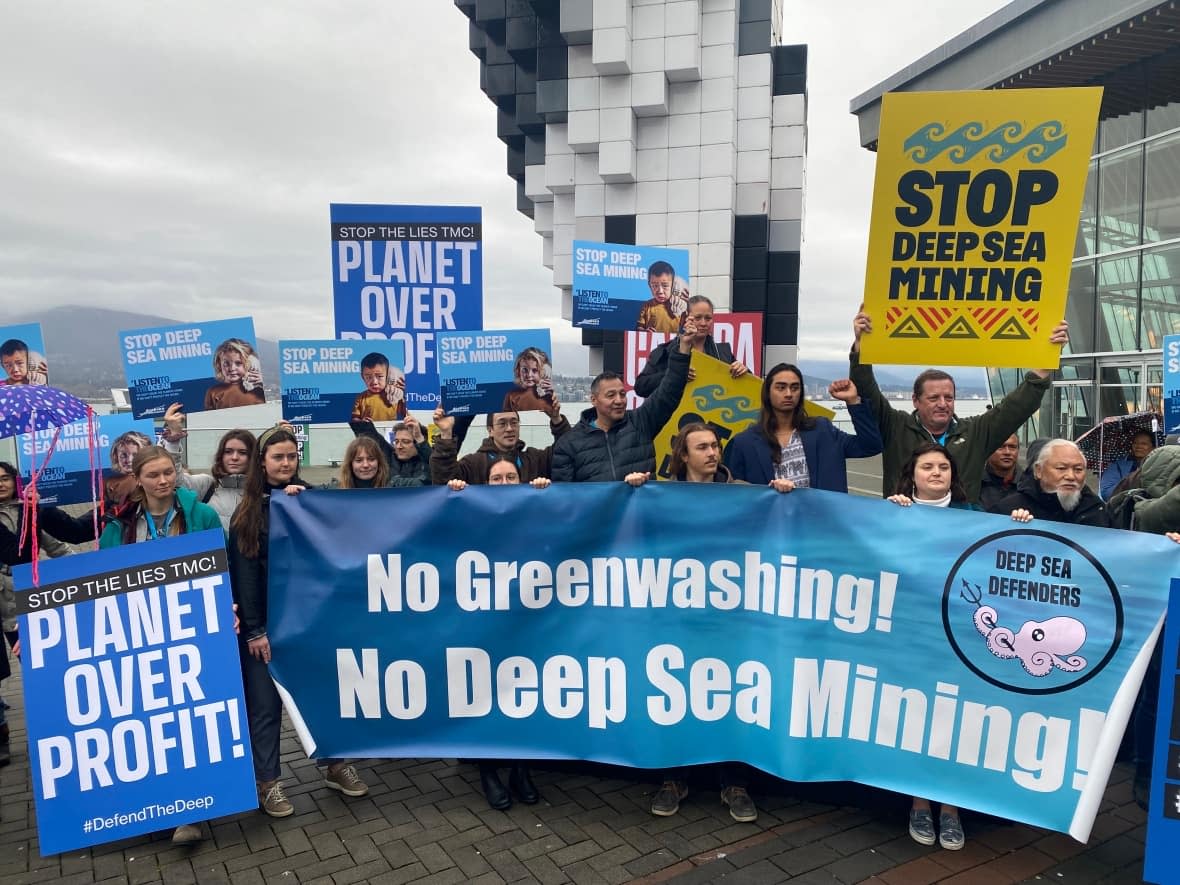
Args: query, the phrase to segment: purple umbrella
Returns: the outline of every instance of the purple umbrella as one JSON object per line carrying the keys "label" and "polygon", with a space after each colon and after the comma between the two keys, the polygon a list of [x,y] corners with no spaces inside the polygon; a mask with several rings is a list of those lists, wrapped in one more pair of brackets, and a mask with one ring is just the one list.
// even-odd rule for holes
{"label": "purple umbrella", "polygon": [[0,385],[0,438],[62,426],[87,419],[92,413],[91,407],[85,402],[62,390],[44,385]]}
{"label": "purple umbrella", "polygon": [[[36,484],[41,472],[50,460],[62,426],[87,420],[91,458],[92,492],[97,488],[96,438],[93,409],[87,403],[62,390],[45,385],[12,384],[0,384],[0,439],[53,428],[58,428],[39,467],[34,457],[30,464],[30,479],[26,487],[26,499],[31,503],[36,501]],[[29,506],[24,509],[24,520],[21,528],[20,543],[22,548],[27,538],[32,546],[32,558],[31,562],[34,585],[38,584],[38,553],[37,506]]]}

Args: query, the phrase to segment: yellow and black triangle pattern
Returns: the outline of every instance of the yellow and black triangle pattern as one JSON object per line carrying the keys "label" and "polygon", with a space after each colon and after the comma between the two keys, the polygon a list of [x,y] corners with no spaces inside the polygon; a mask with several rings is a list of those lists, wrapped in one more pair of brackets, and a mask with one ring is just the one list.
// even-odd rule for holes
{"label": "yellow and black triangle pattern", "polygon": [[969,340],[988,339],[998,341],[1028,340],[1037,333],[1040,316],[1038,308],[990,307],[964,311],[941,307],[915,307],[908,309],[892,306],[886,312],[886,332],[890,338],[909,339],[924,339]]}

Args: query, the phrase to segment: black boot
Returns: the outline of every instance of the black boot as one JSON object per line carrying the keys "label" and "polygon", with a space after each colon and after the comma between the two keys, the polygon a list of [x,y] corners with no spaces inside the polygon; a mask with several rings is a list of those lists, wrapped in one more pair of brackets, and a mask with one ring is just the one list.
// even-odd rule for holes
{"label": "black boot", "polygon": [[10,754],[9,733],[9,725],[6,723],[0,726],[0,767],[10,764],[11,758]]}
{"label": "black boot", "polygon": [[480,780],[483,791],[490,807],[497,810],[506,810],[511,806],[512,802],[510,794],[501,781],[496,768],[490,765],[480,764]]}
{"label": "black boot", "polygon": [[532,780],[528,767],[522,764],[514,764],[511,768],[509,778],[509,786],[522,803],[530,805],[535,804],[539,801],[539,794]]}

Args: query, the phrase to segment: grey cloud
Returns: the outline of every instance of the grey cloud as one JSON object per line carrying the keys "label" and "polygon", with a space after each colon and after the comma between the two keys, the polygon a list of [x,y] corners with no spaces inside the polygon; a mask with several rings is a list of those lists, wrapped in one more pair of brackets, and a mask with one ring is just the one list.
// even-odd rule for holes
{"label": "grey cloud", "polygon": [[[328,207],[331,202],[452,203],[484,207],[486,322],[500,327],[548,325],[566,353],[581,336],[559,317],[560,301],[530,220],[515,211],[515,187],[504,171],[504,146],[495,136],[495,108],[478,89],[478,62],[467,49],[467,19],[447,0],[351,0],[347,2],[151,3],[8,3],[0,44],[0,285],[9,297],[47,306],[82,302],[197,319],[250,313],[266,337],[316,337],[332,324]],[[847,100],[1003,4],[998,0],[940,0],[915,10],[903,3],[861,4],[795,4],[786,13],[784,41],[810,43],[808,188],[802,288],[801,351],[808,359],[840,356],[847,346],[848,324],[861,294],[873,157],[859,148]]]}

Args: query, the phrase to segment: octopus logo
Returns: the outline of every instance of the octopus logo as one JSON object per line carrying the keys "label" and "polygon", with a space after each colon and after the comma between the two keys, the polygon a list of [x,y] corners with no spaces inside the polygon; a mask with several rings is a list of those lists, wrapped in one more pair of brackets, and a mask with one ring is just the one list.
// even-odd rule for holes
{"label": "octopus logo", "polygon": [[943,623],[948,640],[963,664],[992,685],[1023,694],[1048,694],[1069,690],[1086,682],[1103,669],[1116,652],[1122,637],[1123,609],[1115,584],[1102,565],[1081,547],[1067,538],[1040,530],[1015,530],[992,535],[975,543],[960,556],[948,576],[942,600]]}

